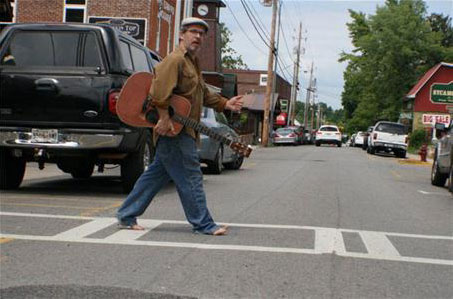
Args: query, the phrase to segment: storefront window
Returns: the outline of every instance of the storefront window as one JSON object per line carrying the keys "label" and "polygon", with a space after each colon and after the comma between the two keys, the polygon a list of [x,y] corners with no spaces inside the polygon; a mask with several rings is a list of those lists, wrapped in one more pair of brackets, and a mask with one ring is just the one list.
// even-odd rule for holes
{"label": "storefront window", "polygon": [[86,0],[65,0],[65,7],[64,22],[76,22],[83,23],[85,20],[86,4]]}

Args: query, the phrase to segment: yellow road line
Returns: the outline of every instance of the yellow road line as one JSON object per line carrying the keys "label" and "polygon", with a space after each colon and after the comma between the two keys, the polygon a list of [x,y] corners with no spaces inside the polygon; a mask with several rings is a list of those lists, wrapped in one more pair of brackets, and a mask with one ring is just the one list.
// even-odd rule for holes
{"label": "yellow road line", "polygon": [[13,238],[0,238],[0,244],[4,244],[10,242],[14,240]]}
{"label": "yellow road line", "polygon": [[86,207],[72,206],[56,205],[38,204],[20,203],[1,203],[0,206],[3,205],[22,206],[42,207],[53,208],[60,208],[77,209],[93,209],[93,207]]}
{"label": "yellow road line", "polygon": [[416,165],[432,167],[432,163],[428,162],[423,162],[418,160],[410,159],[401,159],[397,161],[399,162],[398,163],[405,165]]}
{"label": "yellow road line", "polygon": [[118,202],[116,203],[108,206],[102,207],[89,209],[88,211],[85,211],[80,214],[80,216],[89,217],[87,216],[92,216],[97,213],[100,212],[111,209],[118,208],[120,205],[121,207],[122,202]]}

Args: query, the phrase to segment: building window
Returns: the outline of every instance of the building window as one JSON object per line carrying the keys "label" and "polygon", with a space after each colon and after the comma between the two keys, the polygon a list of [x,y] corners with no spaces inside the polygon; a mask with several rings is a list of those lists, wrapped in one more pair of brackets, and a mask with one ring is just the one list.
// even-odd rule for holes
{"label": "building window", "polygon": [[74,22],[83,23],[85,22],[86,6],[86,1],[88,0],[65,0],[64,11],[64,18],[63,22]]}

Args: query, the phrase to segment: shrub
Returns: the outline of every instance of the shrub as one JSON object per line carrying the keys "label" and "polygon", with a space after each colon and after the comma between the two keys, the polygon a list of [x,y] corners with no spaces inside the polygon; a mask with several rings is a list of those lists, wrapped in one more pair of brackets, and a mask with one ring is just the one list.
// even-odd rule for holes
{"label": "shrub", "polygon": [[428,136],[427,132],[423,129],[416,129],[418,130],[414,130],[409,136],[409,147],[412,148],[417,149],[421,147],[423,143],[428,143]]}

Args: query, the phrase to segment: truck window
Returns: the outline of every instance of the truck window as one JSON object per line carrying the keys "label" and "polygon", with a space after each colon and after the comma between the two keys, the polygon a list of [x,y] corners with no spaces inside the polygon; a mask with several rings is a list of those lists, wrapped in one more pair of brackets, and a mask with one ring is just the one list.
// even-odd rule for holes
{"label": "truck window", "polygon": [[85,43],[83,61],[82,65],[86,67],[95,67],[102,66],[101,58],[99,54],[100,54],[100,50],[97,39],[95,34],[91,32],[91,33],[87,34]]}
{"label": "truck window", "polygon": [[149,72],[150,70],[147,57],[145,51],[133,45],[130,46],[130,47],[132,55],[132,58],[134,66],[134,70],[137,71],[144,71]]}
{"label": "truck window", "polygon": [[93,33],[88,33],[86,48],[90,47],[89,54],[85,53],[85,62],[80,61],[77,54],[81,37],[85,33],[73,31],[69,32],[35,32],[19,31],[14,33],[5,54],[1,60],[1,65],[15,66],[20,67],[70,67],[97,66],[101,65],[100,60],[100,53],[95,41],[95,37]]}
{"label": "truck window", "polygon": [[394,123],[381,123],[376,127],[375,131],[380,132],[384,132],[394,134],[398,134],[402,135],[406,134],[406,127],[403,125],[398,124]]}
{"label": "truck window", "polygon": [[126,68],[130,70],[133,70],[133,68],[130,50],[129,48],[129,44],[123,41],[120,41],[120,45],[121,55]]}

